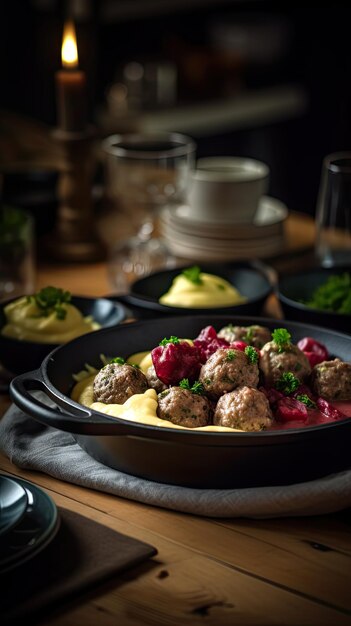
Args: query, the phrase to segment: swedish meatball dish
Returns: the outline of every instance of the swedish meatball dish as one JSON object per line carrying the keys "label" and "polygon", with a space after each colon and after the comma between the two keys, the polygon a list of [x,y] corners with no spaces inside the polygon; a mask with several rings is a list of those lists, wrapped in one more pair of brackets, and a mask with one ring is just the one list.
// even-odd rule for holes
{"label": "swedish meatball dish", "polygon": [[351,364],[328,352],[328,347],[312,337],[305,337],[294,343],[294,339],[285,328],[269,329],[259,325],[236,326],[230,324],[217,330],[212,326],[205,326],[195,338],[164,337],[150,350],[132,354],[125,359],[119,356],[105,357],[105,362],[99,371],[90,369],[75,376],[76,383],[72,392],[73,400],[109,415],[153,425],[174,428],[235,432],[256,432],[299,428],[344,420],[351,417]]}

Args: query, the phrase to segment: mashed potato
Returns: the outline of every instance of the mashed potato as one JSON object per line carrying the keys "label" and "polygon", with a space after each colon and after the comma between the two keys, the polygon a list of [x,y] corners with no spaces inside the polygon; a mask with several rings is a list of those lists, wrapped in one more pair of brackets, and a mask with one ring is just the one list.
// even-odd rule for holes
{"label": "mashed potato", "polygon": [[5,336],[20,340],[32,341],[41,343],[58,344],[63,344],[79,336],[100,328],[100,325],[90,318],[84,318],[80,311],[73,305],[69,303],[64,303],[61,305],[65,312],[65,319],[59,319],[53,310],[47,316],[42,316],[42,312],[34,300],[23,297],[5,306],[4,311],[7,322],[1,330],[1,334]]}
{"label": "mashed potato", "polygon": [[236,305],[246,302],[247,298],[241,295],[237,289],[226,280],[218,276],[201,272],[197,276],[195,281],[191,280],[183,273],[179,275],[174,279],[169,291],[160,297],[159,302],[165,305],[180,307],[203,308],[212,308]]}

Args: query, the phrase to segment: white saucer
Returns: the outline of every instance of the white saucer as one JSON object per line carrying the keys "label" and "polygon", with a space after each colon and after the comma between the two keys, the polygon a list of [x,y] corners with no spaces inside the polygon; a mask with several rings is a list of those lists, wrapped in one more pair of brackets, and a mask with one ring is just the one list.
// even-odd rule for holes
{"label": "white saucer", "polygon": [[220,262],[229,262],[237,260],[246,260],[254,258],[268,258],[274,256],[283,252],[285,248],[284,238],[278,238],[272,243],[263,245],[259,247],[251,245],[251,246],[240,247],[233,243],[232,249],[216,249],[200,246],[188,245],[175,239],[165,239],[169,249],[174,255],[178,257],[195,261]]}
{"label": "white saucer", "polygon": [[258,237],[274,236],[281,233],[284,222],[288,215],[288,210],[285,204],[274,198],[267,196],[263,196],[255,216],[254,222],[250,223],[244,222],[227,224],[220,221],[215,222],[201,221],[191,214],[191,207],[187,205],[182,205],[175,207],[167,207],[161,212],[160,219],[161,228],[166,225],[176,230],[180,233],[192,234],[196,236],[207,236],[212,238],[225,239],[230,240],[234,238],[240,238],[250,239]]}

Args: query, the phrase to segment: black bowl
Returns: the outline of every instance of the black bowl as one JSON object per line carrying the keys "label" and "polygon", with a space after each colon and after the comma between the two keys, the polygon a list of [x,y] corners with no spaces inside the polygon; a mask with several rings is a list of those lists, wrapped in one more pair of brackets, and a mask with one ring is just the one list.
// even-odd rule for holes
{"label": "black bowl", "polygon": [[[19,374],[39,367],[46,355],[59,345],[29,341],[19,340],[1,335],[1,328],[6,324],[6,319],[3,308],[17,297],[0,304],[0,362],[3,367],[11,373],[15,374]],[[113,326],[125,320],[129,312],[122,304],[114,302],[105,298],[94,298],[73,296],[71,302],[81,311],[84,316],[90,316],[104,328]]]}
{"label": "black bowl", "polygon": [[269,278],[269,268],[258,262],[236,263],[226,265],[212,264],[201,264],[201,270],[224,278],[237,288],[242,295],[247,297],[247,301],[241,304],[228,306],[205,308],[189,308],[163,305],[159,303],[159,298],[168,291],[175,277],[192,264],[172,269],[153,273],[136,281],[132,284],[130,294],[123,296],[112,297],[115,300],[124,303],[131,308],[137,318],[160,317],[167,315],[186,315],[203,314],[211,311],[215,314],[258,315],[262,313],[263,306],[268,296],[272,291],[272,285]]}
{"label": "black bowl", "polygon": [[276,294],[281,304],[284,314],[288,319],[315,324],[351,334],[351,315],[332,312],[312,308],[302,303],[310,298],[314,290],[323,284],[332,275],[336,275],[351,271],[351,267],[339,267],[337,268],[319,268],[303,272],[285,276],[279,279],[276,290]]}

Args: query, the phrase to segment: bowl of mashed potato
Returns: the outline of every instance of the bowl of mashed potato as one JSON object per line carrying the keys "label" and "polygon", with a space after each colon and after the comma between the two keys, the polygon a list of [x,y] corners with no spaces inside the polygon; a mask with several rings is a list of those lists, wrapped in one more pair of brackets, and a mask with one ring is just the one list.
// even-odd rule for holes
{"label": "bowl of mashed potato", "polygon": [[266,299],[273,289],[269,277],[269,270],[262,264],[244,262],[225,265],[213,264],[190,265],[156,272],[142,278],[133,283],[129,294],[125,296],[116,296],[115,299],[133,308],[136,317],[145,318],[153,316],[175,315],[189,315],[205,313],[210,310],[217,314],[228,313],[247,315],[260,315]]}
{"label": "bowl of mashed potato", "polygon": [[55,348],[76,338],[104,327],[113,326],[123,321],[128,315],[126,308],[121,304],[102,298],[97,298],[73,296],[67,291],[49,285],[33,295],[16,298],[0,304],[0,364],[11,373],[16,374],[38,368],[45,356]]}

